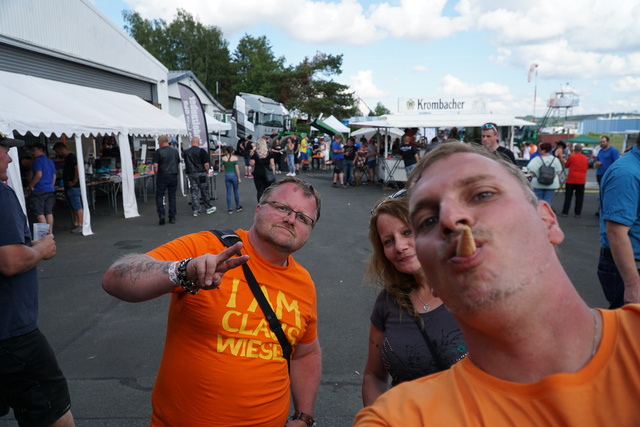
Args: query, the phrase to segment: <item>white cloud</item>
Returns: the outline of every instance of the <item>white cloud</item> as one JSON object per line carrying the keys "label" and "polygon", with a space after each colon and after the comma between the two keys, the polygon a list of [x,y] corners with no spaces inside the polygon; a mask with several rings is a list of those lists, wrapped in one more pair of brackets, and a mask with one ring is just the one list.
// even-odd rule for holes
{"label": "white cloud", "polygon": [[448,0],[400,0],[399,5],[393,6],[386,2],[371,6],[371,21],[380,28],[386,30],[395,37],[418,41],[427,41],[445,38],[459,31],[463,31],[471,25],[473,17],[465,12],[467,1],[462,0],[457,3],[456,8],[460,16],[453,17],[443,16],[443,10]]}
{"label": "white cloud", "polygon": [[256,0],[220,1],[182,0],[177,6],[174,0],[127,0],[129,4],[145,18],[161,18],[171,22],[178,7],[188,11],[206,25],[219,26],[227,36],[248,30],[262,24],[269,24],[278,28],[295,40],[312,43],[335,43],[351,45],[366,45],[386,36],[384,30],[376,27],[365,15],[361,4],[356,0],[343,0],[336,2],[305,0]]}
{"label": "white cloud", "polygon": [[498,83],[488,82],[475,85],[469,83],[465,83],[458,78],[451,75],[445,75],[441,81],[438,92],[444,95],[476,97],[487,97],[498,98],[503,100],[507,100],[512,98],[508,87]]}
{"label": "white cloud", "polygon": [[640,92],[640,77],[625,76],[627,77],[619,79],[611,84],[610,86],[613,91],[618,92],[627,93],[631,93]]}
{"label": "white cloud", "polygon": [[[345,65],[348,61],[348,46],[370,46],[378,53],[397,43],[402,43],[394,53],[410,48],[418,63],[426,63],[430,68],[412,67],[411,72],[437,74],[438,64],[424,59],[442,57],[443,43],[447,43],[452,55],[480,47],[477,53],[484,53],[492,65],[521,74],[526,83],[526,71],[533,62],[538,63],[538,90],[548,82],[569,81],[580,87],[606,89],[619,95],[638,93],[637,77],[640,73],[640,4],[637,0],[582,0],[578,3],[554,0],[389,0],[257,0],[223,1],[182,0],[177,4],[172,0],[124,0],[145,18],[172,21],[178,7],[187,10],[205,24],[220,26],[227,38],[247,32],[251,34],[260,28],[267,33],[274,28],[291,40],[305,43],[311,50],[332,48],[317,45],[321,43],[345,47]],[[473,94],[508,91],[507,86],[497,83],[473,84],[451,81],[451,75],[443,78],[440,90],[459,90]],[[360,91],[378,98],[386,94],[373,84],[371,76],[361,72],[351,78]],[[389,88],[399,87],[406,79],[388,76]],[[462,32],[469,33],[473,38],[472,45],[459,44],[469,40]],[[596,101],[604,106],[606,99]]]}
{"label": "white cloud", "polygon": [[538,72],[540,77],[545,78],[570,79],[582,79],[586,80],[615,77],[621,77],[632,74],[640,74],[640,52],[627,55],[613,53],[607,54],[573,49],[567,40],[559,40],[545,45],[526,46],[519,49],[517,56],[513,58],[513,62],[523,65],[535,62],[539,64]]}
{"label": "white cloud", "polygon": [[350,87],[360,98],[382,98],[388,96],[388,93],[376,87],[373,81],[373,70],[361,70],[354,76],[350,76],[351,82]]}
{"label": "white cloud", "polygon": [[466,83],[454,76],[450,75],[446,75],[441,81],[437,92],[442,95],[463,97],[483,100],[487,110],[493,113],[507,114],[514,114],[513,105],[514,99],[507,86],[493,82],[488,82],[477,84]]}
{"label": "white cloud", "polygon": [[412,70],[415,73],[425,73],[429,71],[429,68],[423,65],[417,65],[413,67]]}

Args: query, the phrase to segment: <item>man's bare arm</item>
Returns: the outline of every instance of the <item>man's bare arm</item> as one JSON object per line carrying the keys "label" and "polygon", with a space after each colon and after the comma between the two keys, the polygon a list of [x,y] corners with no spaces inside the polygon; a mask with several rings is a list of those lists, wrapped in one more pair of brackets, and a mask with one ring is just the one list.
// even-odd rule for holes
{"label": "man's bare arm", "polygon": [[108,293],[120,299],[130,302],[137,302],[146,301],[170,292],[177,286],[170,280],[168,271],[171,261],[158,261],[150,256],[142,254],[132,254],[119,259],[108,269],[103,278],[103,289]]}
{"label": "man's bare arm", "polygon": [[[169,277],[169,268],[174,261],[159,261],[148,255],[142,254],[132,254],[124,257],[117,261],[108,269],[103,278],[103,287],[106,292],[120,299],[130,302],[140,302],[149,300],[171,292],[175,289],[176,285]],[[250,258],[246,255],[235,256],[240,250],[243,244],[239,242],[217,254],[207,254],[194,258],[187,264],[186,273],[187,279],[200,289],[216,289],[219,285],[225,272],[244,263]]]}
{"label": "man's bare arm", "polygon": [[606,221],[606,231],[614,261],[624,281],[625,288],[624,303],[636,303],[640,302],[640,276],[636,267],[633,248],[628,234],[630,227],[624,225],[613,221]]}
{"label": "man's bare arm", "polygon": [[41,261],[53,258],[56,254],[56,247],[53,235],[49,234],[36,241],[32,241],[32,246],[27,246],[21,243],[9,245],[0,246],[0,274],[7,276],[11,276],[22,273],[29,270],[35,266]]}

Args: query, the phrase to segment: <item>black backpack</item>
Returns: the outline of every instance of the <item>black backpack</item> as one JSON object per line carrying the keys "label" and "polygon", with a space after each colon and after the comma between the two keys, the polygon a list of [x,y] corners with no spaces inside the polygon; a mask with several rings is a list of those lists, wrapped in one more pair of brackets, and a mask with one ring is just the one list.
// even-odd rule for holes
{"label": "black backpack", "polygon": [[541,156],[542,165],[539,170],[537,178],[539,184],[544,185],[549,185],[553,184],[556,175],[556,171],[553,165],[554,160],[555,162],[555,157],[551,157],[552,160],[550,165],[546,165],[542,157]]}

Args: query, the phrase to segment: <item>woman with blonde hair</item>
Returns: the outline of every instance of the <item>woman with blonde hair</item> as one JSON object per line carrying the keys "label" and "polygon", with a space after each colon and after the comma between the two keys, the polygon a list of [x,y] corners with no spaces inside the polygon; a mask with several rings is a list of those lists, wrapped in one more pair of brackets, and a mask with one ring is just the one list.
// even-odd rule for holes
{"label": "woman with blonde hair", "polygon": [[368,356],[363,376],[362,393],[364,407],[370,405],[389,388],[389,376],[392,386],[446,369],[466,356],[467,350],[456,319],[437,296],[433,295],[416,255],[412,230],[409,224],[408,203],[405,189],[377,203],[373,210],[369,225],[369,238],[373,248],[369,258],[367,275],[376,284],[383,288],[376,300],[371,317]]}
{"label": "woman with blonde hair", "polygon": [[239,188],[239,183],[241,182],[238,161],[238,157],[233,154],[235,150],[230,145],[225,148],[226,155],[222,159],[221,164],[225,174],[226,198],[228,209],[228,213],[232,215],[233,211],[231,200],[231,193],[233,192],[235,200],[236,212],[240,212],[244,208],[240,205]]}
{"label": "woman with blonde hair", "polygon": [[255,150],[252,150],[250,155],[251,159],[251,164],[253,171],[254,182],[257,192],[257,200],[259,201],[265,189],[275,182],[275,165],[273,153],[268,149],[266,141],[262,138],[257,140]]}

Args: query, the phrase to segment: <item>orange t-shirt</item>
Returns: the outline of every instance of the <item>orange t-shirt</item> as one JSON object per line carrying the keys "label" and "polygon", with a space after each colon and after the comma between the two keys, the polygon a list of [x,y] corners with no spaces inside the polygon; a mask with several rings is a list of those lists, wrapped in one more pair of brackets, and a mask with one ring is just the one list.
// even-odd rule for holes
{"label": "orange t-shirt", "polygon": [[532,384],[520,384],[497,379],[478,369],[468,357],[445,371],[396,386],[378,398],[374,404],[360,411],[353,426],[418,426],[422,425],[445,426],[578,426],[637,426],[640,419],[638,400],[640,393],[640,341],[637,335],[640,328],[640,304],[633,304],[614,311],[600,310],[603,316],[603,334],[596,355],[579,372],[554,374]]}
{"label": "orange t-shirt", "polygon": [[[153,412],[151,426],[284,426],[289,410],[289,379],[287,363],[282,356],[282,349],[276,337],[272,332],[244,277],[242,267],[225,272],[220,288],[191,295],[178,286],[171,297],[165,346],[152,397]],[[249,266],[283,326],[284,331],[295,349],[297,343],[308,344],[317,338],[317,320],[315,287],[309,273],[290,256],[286,267],[276,266],[261,258],[249,244],[248,231],[236,230],[245,244],[242,251],[250,256]],[[208,253],[218,254],[225,247],[214,234],[207,231],[184,236],[153,250],[147,254],[159,260],[179,260]]]}

